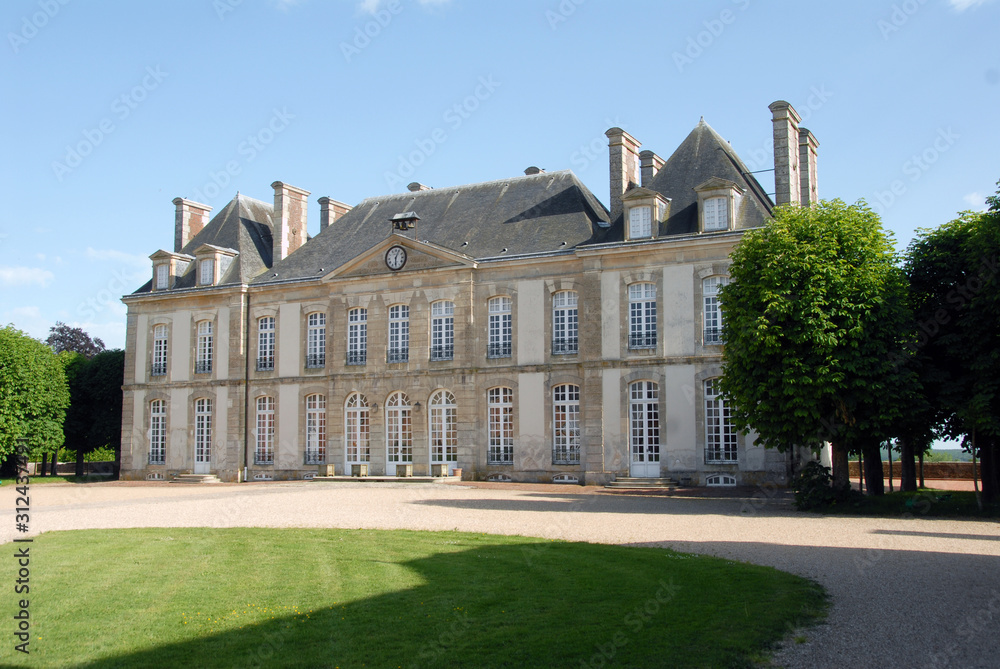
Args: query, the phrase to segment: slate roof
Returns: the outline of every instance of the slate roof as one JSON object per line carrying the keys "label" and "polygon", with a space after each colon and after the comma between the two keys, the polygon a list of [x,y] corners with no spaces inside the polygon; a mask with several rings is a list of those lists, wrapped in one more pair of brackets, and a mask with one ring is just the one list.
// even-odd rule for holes
{"label": "slate roof", "polygon": [[[248,283],[271,265],[272,257],[272,236],[271,232],[273,205],[239,194],[212,218],[205,228],[191,239],[180,252],[193,256],[196,249],[204,244],[235,250],[239,253],[229,266],[217,285]],[[191,263],[186,273],[177,279],[173,289],[195,288],[196,270],[195,263]],[[150,292],[153,281],[149,281],[135,293]]]}
{"label": "slate roof", "polygon": [[391,235],[392,229],[389,221],[394,215],[413,211],[419,216],[415,237],[476,259],[534,253],[567,251],[600,237],[601,228],[608,225],[609,212],[569,169],[460,186],[388,195],[364,200],[322,232],[252,282],[257,284],[303,278],[316,278],[321,268],[328,272],[355,258]]}
{"label": "slate roof", "polygon": [[[764,189],[727,142],[702,119],[666,162],[647,187],[671,199],[670,217],[661,225],[659,236],[692,234],[698,232],[697,199],[696,187],[714,177],[734,182],[745,190],[739,209],[736,213],[736,228],[760,227],[770,217],[774,204]],[[608,232],[621,240],[623,233],[623,222],[620,217]]]}

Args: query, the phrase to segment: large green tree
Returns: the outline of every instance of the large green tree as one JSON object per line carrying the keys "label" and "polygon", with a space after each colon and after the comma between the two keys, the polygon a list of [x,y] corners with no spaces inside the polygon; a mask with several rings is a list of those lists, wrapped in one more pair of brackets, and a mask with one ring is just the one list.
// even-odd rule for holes
{"label": "large green tree", "polygon": [[722,389],[733,405],[733,420],[739,430],[756,430],[759,442],[783,451],[796,446],[820,447],[825,441],[832,444],[835,487],[848,486],[847,453],[862,451],[878,466],[877,490],[881,490],[881,460],[878,448],[902,413],[901,378],[905,369],[892,356],[908,318],[905,300],[905,282],[889,236],[882,228],[879,217],[862,202],[850,206],[836,199],[804,207],[779,207],[765,227],[748,232],[732,254],[731,283],[721,291],[725,341]]}
{"label": "large green tree", "polygon": [[948,436],[974,438],[976,454],[981,458],[984,499],[994,502],[1000,493],[1000,296],[997,291],[998,257],[1000,250],[1000,194],[986,199],[990,209],[985,212],[964,212],[956,219],[933,230],[920,230],[907,250],[906,269],[911,287],[911,298],[918,335],[910,353],[921,365],[934,409]]}
{"label": "large green tree", "polygon": [[44,454],[55,453],[64,441],[63,426],[69,395],[63,365],[52,349],[9,325],[0,330],[0,460],[5,462],[5,469],[9,472],[18,440],[26,440],[30,457],[37,458]]}
{"label": "large green tree", "polygon": [[76,451],[76,476],[83,476],[84,455],[98,448],[109,446],[119,453],[121,438],[122,400],[122,387],[124,372],[124,351],[116,349],[99,352],[89,360],[82,355],[74,353],[63,353],[72,357],[66,368],[71,397],[71,401],[65,424],[66,445]]}

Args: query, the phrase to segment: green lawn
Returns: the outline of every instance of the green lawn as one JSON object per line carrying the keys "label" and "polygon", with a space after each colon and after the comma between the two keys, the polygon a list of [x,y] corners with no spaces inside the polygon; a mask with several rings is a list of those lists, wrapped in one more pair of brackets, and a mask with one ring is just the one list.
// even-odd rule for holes
{"label": "green lawn", "polygon": [[[7,623],[0,664],[38,667],[519,667],[748,667],[794,627],[812,624],[826,614],[826,593],[814,582],[769,568],[662,550],[452,532],[284,529],[195,529],[79,530],[42,534],[30,546],[31,655],[13,651],[13,596],[2,597],[0,616]],[[7,590],[15,582],[16,560],[0,560],[0,584]]]}
{"label": "green lawn", "polygon": [[[89,474],[78,478],[74,475],[61,475],[37,476],[31,475],[29,478],[29,485],[33,486],[41,484],[56,483],[92,483],[109,481],[115,479],[108,475]],[[0,479],[0,485],[6,486],[11,485],[16,485],[16,477],[4,477]]]}
{"label": "green lawn", "polygon": [[835,503],[815,510],[821,513],[884,517],[900,517],[991,518],[1000,517],[1000,505],[985,505],[983,511],[979,509],[974,492],[922,489],[916,492],[904,492],[898,491],[880,496],[868,496],[852,501]]}

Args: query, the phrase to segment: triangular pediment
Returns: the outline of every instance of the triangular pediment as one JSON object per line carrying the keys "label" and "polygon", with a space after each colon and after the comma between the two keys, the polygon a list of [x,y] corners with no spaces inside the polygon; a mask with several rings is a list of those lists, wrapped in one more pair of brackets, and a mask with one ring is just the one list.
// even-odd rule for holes
{"label": "triangular pediment", "polygon": [[664,199],[660,193],[643,187],[634,187],[621,196],[621,201],[629,201],[635,199],[652,198],[657,197]]}
{"label": "triangular pediment", "polygon": [[[370,276],[380,274],[392,274],[441,268],[451,268],[464,266],[475,267],[475,260],[469,256],[429,242],[414,240],[399,234],[394,234],[386,239],[325,275],[324,279],[344,278],[356,276]],[[391,249],[398,246],[405,250],[405,261],[400,269],[391,269],[388,263],[388,254]]]}
{"label": "triangular pediment", "polygon": [[734,189],[741,193],[745,192],[745,189],[741,187],[735,182],[718,177],[711,177],[694,188],[695,192],[700,192],[709,190],[728,189]]}
{"label": "triangular pediment", "polygon": [[160,249],[149,256],[150,260],[156,261],[157,260],[171,260],[190,261],[195,259],[194,256],[181,253],[176,253]]}

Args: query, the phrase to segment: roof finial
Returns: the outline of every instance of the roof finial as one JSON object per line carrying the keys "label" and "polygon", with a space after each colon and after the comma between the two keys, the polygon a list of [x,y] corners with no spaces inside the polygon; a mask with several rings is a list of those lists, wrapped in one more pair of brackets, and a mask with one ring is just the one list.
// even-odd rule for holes
{"label": "roof finial", "polygon": [[699,125],[704,125],[705,123],[704,117],[703,114],[700,118]]}

